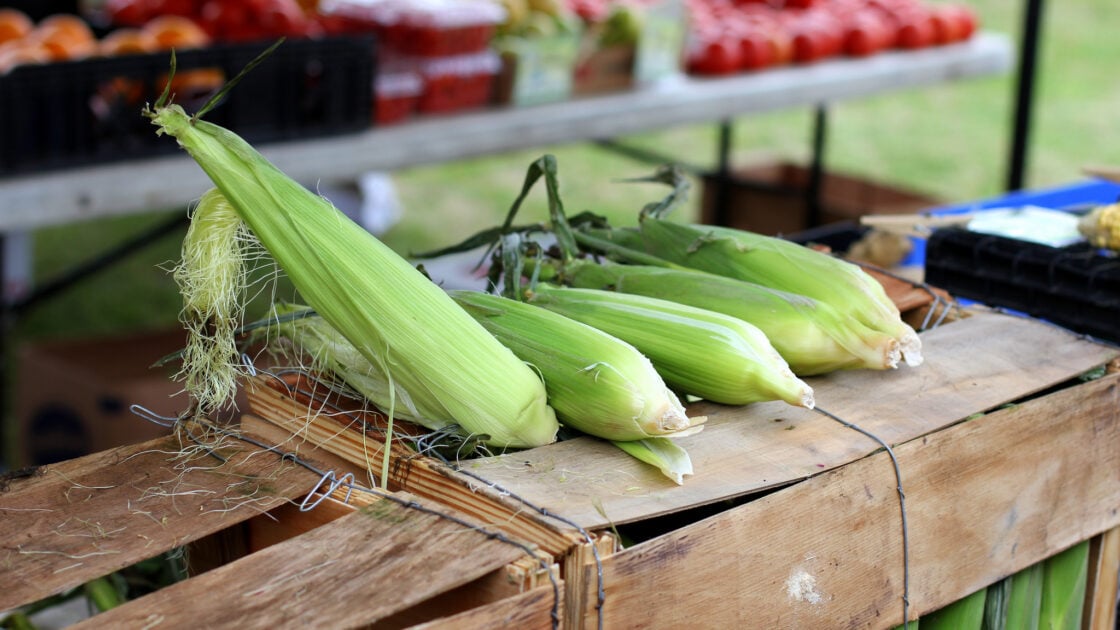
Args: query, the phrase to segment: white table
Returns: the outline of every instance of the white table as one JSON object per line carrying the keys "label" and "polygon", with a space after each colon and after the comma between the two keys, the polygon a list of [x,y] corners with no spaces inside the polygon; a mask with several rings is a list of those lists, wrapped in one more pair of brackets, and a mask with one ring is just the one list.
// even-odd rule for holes
{"label": "white table", "polygon": [[[497,108],[451,116],[424,118],[394,126],[385,126],[350,135],[261,145],[262,152],[286,173],[305,183],[349,181],[369,171],[386,171],[546,145],[615,138],[639,132],[682,125],[729,120],[738,116],[790,108],[820,105],[899,90],[1006,73],[1012,68],[1014,53],[1010,40],[1002,35],[982,33],[965,43],[911,52],[890,52],[863,59],[841,59],[726,78],[677,78],[630,91],[526,108]],[[76,221],[185,206],[210,186],[204,173],[184,154],[0,178],[0,234],[7,235]]]}

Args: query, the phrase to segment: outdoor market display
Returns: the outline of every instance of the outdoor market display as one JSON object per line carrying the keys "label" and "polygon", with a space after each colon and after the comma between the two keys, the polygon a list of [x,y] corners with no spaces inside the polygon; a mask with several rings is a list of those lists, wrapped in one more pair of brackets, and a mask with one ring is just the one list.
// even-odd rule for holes
{"label": "outdoor market display", "polygon": [[[1082,595],[1116,588],[1099,576],[1089,589],[1090,568],[1120,564],[1104,536],[1093,553],[1084,537],[1115,529],[1116,484],[1079,463],[1088,451],[1104,467],[1120,456],[1099,434],[1120,428],[1115,401],[1116,375],[1101,367],[1118,356],[1114,349],[1025,318],[957,311],[928,287],[901,284],[923,307],[901,309],[878,275],[821,251],[749,232],[674,222],[667,217],[688,191],[687,181],[671,167],[653,175],[670,193],[643,209],[635,226],[609,226],[593,214],[566,215],[559,194],[559,166],[548,155],[532,163],[506,222],[448,249],[488,246],[491,292],[447,292],[319,196],[274,167],[240,136],[205,120],[217,98],[190,115],[165,93],[144,112],[161,136],[172,136],[215,185],[195,207],[176,278],[184,292],[183,322],[192,336],[182,356],[189,403],[168,440],[57,467],[47,480],[17,478],[4,504],[26,528],[4,548],[10,562],[42,570],[41,579],[20,579],[0,597],[0,609],[34,593],[56,593],[117,555],[106,547],[88,556],[89,535],[25,538],[68,527],[27,511],[44,497],[74,493],[77,510],[123,502],[130,509],[111,511],[94,545],[112,545],[121,532],[176,545],[241,521],[223,491],[279,518],[254,522],[254,553],[95,617],[86,624],[133,624],[152,620],[265,627],[279,622],[485,627],[515,619],[529,627],[684,624],[702,614],[719,623],[823,623],[840,618],[877,627],[970,614],[1016,589],[1005,577],[1023,570],[1067,574],[1064,589],[1054,579],[1031,615],[1079,620]],[[260,256],[255,240],[295,285],[303,304],[282,304],[256,322],[241,322],[242,265]],[[195,531],[179,519],[143,510],[142,482],[97,482],[87,473],[159,463],[172,450],[185,466],[168,479],[139,470],[171,496],[184,492],[181,513],[215,516]],[[238,428],[213,425],[208,416],[228,403],[239,386],[253,399]],[[521,223],[520,205],[542,179],[550,210],[547,223]],[[696,578],[713,585],[693,601],[650,601],[654,583],[686,593]],[[1011,457],[988,469],[991,447],[1009,436],[1036,457]],[[952,465],[983,472],[947,483],[940,452],[956,453]],[[962,489],[976,540],[961,540],[957,491]],[[944,550],[955,546],[983,565],[955,572]],[[1031,473],[1044,452],[1068,474],[1037,479]],[[186,607],[200,595],[243,598],[241,606]],[[300,495],[312,522],[277,506]],[[1040,527],[1057,507],[1070,508],[1071,521]],[[990,553],[992,531],[1001,544],[1022,544],[1016,553]],[[110,562],[136,559],[145,551],[134,545]],[[667,525],[659,520],[688,512],[696,521]],[[246,363],[247,340],[265,344]],[[76,564],[59,572],[54,551]],[[1031,342],[1007,345],[999,331]],[[907,505],[919,533],[908,537]],[[1083,495],[1056,492],[1067,481]],[[146,526],[116,526],[139,515]],[[705,333],[727,341],[706,347]]]}
{"label": "outdoor market display", "polygon": [[[299,3],[294,0],[181,1],[151,0],[113,0],[86,15],[53,14],[37,24],[17,9],[0,10],[0,81],[17,68],[109,57],[155,55],[174,47],[177,51],[291,39],[300,41],[369,36],[377,41],[370,60],[376,78],[363,82],[374,109],[366,124],[390,124],[418,114],[440,114],[495,105],[529,105],[636,87],[680,74],[727,75],[839,57],[864,57],[889,50],[910,50],[967,41],[977,30],[977,17],[966,5],[910,0],[819,0],[812,2],[732,2],[728,0],[533,0],[335,0]],[[144,80],[125,64],[116,69],[126,79]],[[19,91],[24,82],[17,72],[6,89]],[[193,89],[217,89],[212,79]],[[146,89],[143,96],[154,99],[159,89]]]}

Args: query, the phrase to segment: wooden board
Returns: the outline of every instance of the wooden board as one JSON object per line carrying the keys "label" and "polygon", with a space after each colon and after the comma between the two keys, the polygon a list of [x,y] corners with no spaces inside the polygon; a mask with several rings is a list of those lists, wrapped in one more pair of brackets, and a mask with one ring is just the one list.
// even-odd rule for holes
{"label": "wooden board", "polygon": [[93,617],[73,628],[139,628],[158,623],[160,627],[267,629],[287,627],[322,628],[351,628],[387,618],[433,597],[493,572],[525,555],[522,549],[428,511],[415,510],[411,504],[383,500],[317,528],[185,582],[181,582]]}
{"label": "wooden board", "polygon": [[[856,460],[880,448],[877,443],[819,413],[773,402],[732,408],[702,402],[690,407],[692,412],[709,416],[702,433],[678,441],[689,451],[696,473],[679,486],[604,442],[583,438],[497,457],[461,462],[464,470],[553,513],[561,514],[587,529],[599,529],[784,485]],[[926,359],[922,366],[886,372],[848,371],[811,379],[818,406],[895,444],[935,431],[975,414],[1021,398],[1067,380],[1120,354],[1116,349],[1083,340],[1067,331],[1033,320],[987,312],[982,312],[922,334]]]}
{"label": "wooden board", "polygon": [[1092,630],[1113,630],[1120,627],[1117,615],[1120,604],[1120,527],[1114,528],[1091,540],[1089,559],[1089,573],[1087,583],[1083,627]]}
{"label": "wooden board", "polygon": [[[388,484],[390,489],[401,490],[448,506],[520,539],[532,541],[548,554],[558,558],[573,547],[585,541],[587,537],[574,529],[560,524],[520,505],[507,505],[498,500],[500,492],[488,487],[486,481],[466,482],[447,465],[429,458],[417,457],[412,451],[402,448],[394,450]],[[369,464],[379,465],[382,454],[381,444],[356,430],[348,413],[319,413],[315,407],[299,402],[259,381],[247,388],[247,395],[254,412],[242,418],[243,431],[259,435],[268,443],[301,456],[322,459],[342,473],[351,472],[360,481],[368,477],[365,469]]]}
{"label": "wooden board", "polygon": [[7,480],[0,493],[0,611],[52,595],[221,530],[311,491],[320,480],[316,474],[235,440],[225,440],[214,446],[224,463],[189,441],[185,446],[174,435],[35,469],[31,476]]}
{"label": "wooden board", "polygon": [[[545,630],[553,628],[553,593],[551,587],[543,586],[536,589],[490,604],[478,607],[453,616],[435,620],[415,626],[413,630],[492,630],[498,628],[514,628],[518,630]],[[560,616],[557,621],[562,623],[564,617]]]}
{"label": "wooden board", "polygon": [[[603,570],[607,595],[603,612],[607,627],[687,627],[701,617],[709,627],[827,627],[890,628],[902,622],[903,566],[902,527],[895,474],[887,453],[880,453],[669,533],[604,559]],[[894,449],[901,466],[910,544],[910,615],[916,616],[941,607],[1078,542],[1120,525],[1120,374],[1110,376],[1008,408],[911,441]],[[591,627],[596,620],[589,614],[583,627]]]}
{"label": "wooden board", "polygon": [[522,549],[435,514],[389,500],[382,500],[293,538],[91,618],[74,628],[137,627],[178,627],[264,629],[283,627],[333,628],[353,627],[391,617],[431,598],[498,570],[526,555]]}

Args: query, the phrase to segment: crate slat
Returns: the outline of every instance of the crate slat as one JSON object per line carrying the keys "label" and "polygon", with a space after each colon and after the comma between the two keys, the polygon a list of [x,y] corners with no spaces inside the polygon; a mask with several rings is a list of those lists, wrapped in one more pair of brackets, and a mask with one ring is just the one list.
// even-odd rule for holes
{"label": "crate slat", "polygon": [[[583,438],[492,458],[471,460],[465,468],[475,475],[590,530],[630,522],[780,486],[856,460],[878,449],[878,444],[816,412],[773,402],[732,408],[700,402],[689,409],[710,419],[702,433],[678,440],[689,451],[696,472],[680,487],[604,442]],[[818,406],[883,438],[888,444],[898,443],[939,430],[980,411],[984,411],[1062,383],[1119,355],[1116,349],[1080,339],[1072,333],[1034,320],[995,313],[981,312],[922,334],[926,359],[922,366],[888,371],[846,371],[806,380],[814,387]]]}
{"label": "crate slat", "polygon": [[0,489],[0,593],[0,611],[58,593],[228,527],[313,490],[320,477],[299,466],[280,462],[280,457],[235,440],[225,440],[217,450],[227,461],[223,463],[200,450],[186,453],[177,436],[169,436],[34,469],[30,476],[7,480],[6,489]]}
{"label": "crate slat", "polygon": [[[607,592],[603,618],[610,627],[681,627],[700,618],[713,627],[847,627],[889,628],[901,622],[903,573],[901,523],[895,475],[886,452],[871,456],[604,558],[603,567]],[[927,613],[1083,540],[1120,525],[1120,486],[1115,472],[1120,469],[1120,375],[1113,375],[977,418],[895,447],[903,476],[910,540],[911,616]],[[589,615],[583,627],[594,627],[595,618]]]}
{"label": "crate slat", "polygon": [[1093,539],[1090,545],[1090,556],[1083,627],[1091,629],[1112,629],[1118,627],[1117,611],[1120,606],[1120,527],[1116,527]]}
{"label": "crate slat", "polygon": [[[413,630],[491,630],[495,628],[515,628],[519,630],[548,630],[552,628],[553,592],[551,586],[542,586],[510,598],[472,609],[452,616],[434,620],[413,627]],[[562,615],[557,621],[563,621]]]}
{"label": "crate slat", "polygon": [[273,545],[184,582],[180,582],[86,620],[74,628],[144,627],[157,622],[163,627],[237,628],[241,629],[291,627],[342,628],[372,623],[410,609],[426,600],[498,570],[526,555],[521,548],[493,539],[482,532],[390,500],[382,500],[298,536]]}

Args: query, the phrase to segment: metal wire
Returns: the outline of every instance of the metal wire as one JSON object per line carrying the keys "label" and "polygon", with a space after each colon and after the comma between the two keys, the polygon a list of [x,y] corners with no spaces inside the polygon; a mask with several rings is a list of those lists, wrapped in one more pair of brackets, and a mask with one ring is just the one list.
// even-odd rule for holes
{"label": "metal wire", "polygon": [[891,460],[896,478],[901,518],[903,557],[903,593],[902,597],[903,613],[903,629],[909,629],[909,619],[910,567],[908,527],[905,505],[905,498],[900,467],[898,460],[892,448],[883,440],[874,434],[817,406],[814,410],[847,428],[855,431],[873,440],[884,448]]}

